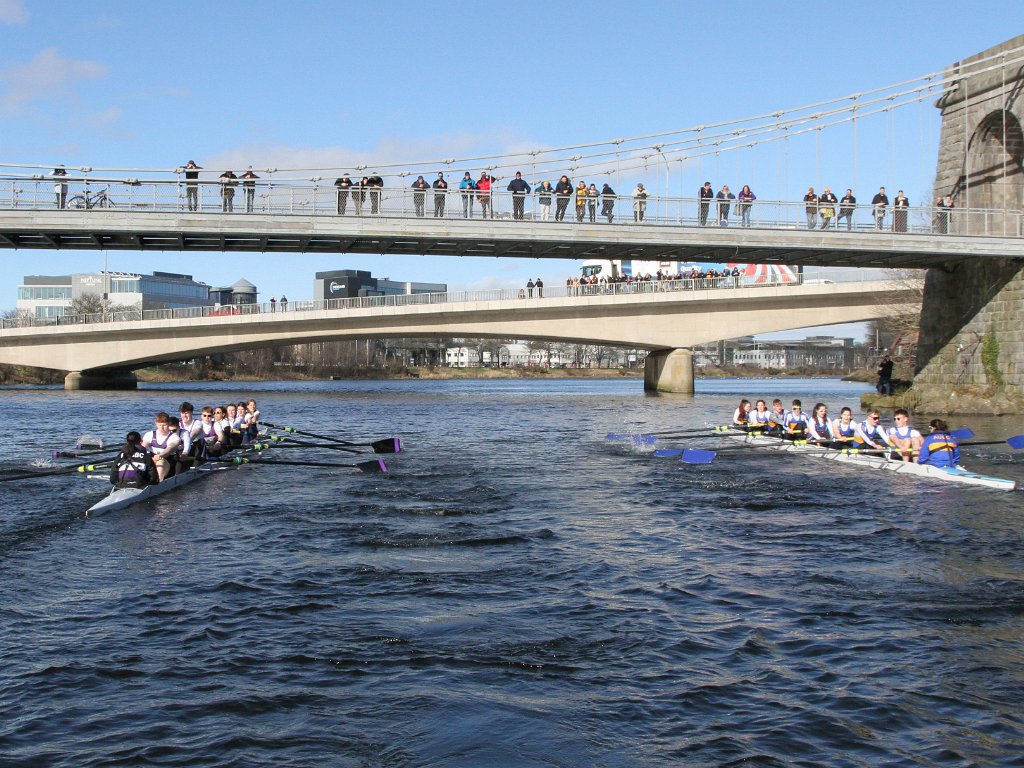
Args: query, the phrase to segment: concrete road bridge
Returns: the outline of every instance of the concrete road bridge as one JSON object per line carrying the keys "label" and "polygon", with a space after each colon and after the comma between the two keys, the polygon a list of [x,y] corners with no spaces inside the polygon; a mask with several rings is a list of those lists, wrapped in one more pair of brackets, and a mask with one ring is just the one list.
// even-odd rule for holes
{"label": "concrete road bridge", "polygon": [[245,314],[210,316],[210,308],[153,312],[141,319],[111,320],[99,316],[62,318],[60,324],[0,329],[0,363],[68,371],[67,389],[135,386],[131,369],[233,350],[344,339],[399,337],[515,338],[629,346],[651,350],[645,370],[645,386],[651,390],[693,392],[692,346],[726,338],[815,326],[863,321],[915,306],[920,294],[910,285],[871,280],[837,283],[747,285],[730,277],[711,281],[686,280],[577,288],[546,288],[543,297],[526,297],[518,290],[455,294],[423,294],[289,303],[288,311],[271,311],[271,305],[252,305]]}

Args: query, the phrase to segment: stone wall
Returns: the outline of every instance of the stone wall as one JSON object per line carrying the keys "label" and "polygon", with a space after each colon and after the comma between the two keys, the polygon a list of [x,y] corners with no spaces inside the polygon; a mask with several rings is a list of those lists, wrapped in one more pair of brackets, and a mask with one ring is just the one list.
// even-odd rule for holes
{"label": "stone wall", "polygon": [[[917,372],[906,403],[920,410],[945,413],[1024,412],[1024,268],[1012,260],[979,259],[966,261],[949,270],[933,269],[927,273],[922,310]],[[934,198],[952,194],[956,208],[984,208],[998,211],[967,215],[953,213],[950,233],[986,232],[1009,236],[1024,236],[1021,223],[1024,206],[1024,93],[1024,63],[1007,63],[1023,54],[1007,52],[1024,47],[1024,34],[950,67],[947,73],[960,77],[937,102],[942,119]]]}

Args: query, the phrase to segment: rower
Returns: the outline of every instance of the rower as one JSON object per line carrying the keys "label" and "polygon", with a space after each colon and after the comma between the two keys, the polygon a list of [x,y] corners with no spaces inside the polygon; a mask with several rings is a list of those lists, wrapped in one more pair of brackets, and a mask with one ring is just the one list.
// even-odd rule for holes
{"label": "rower", "polygon": [[159,482],[157,470],[152,456],[142,443],[142,436],[136,431],[130,431],[126,437],[126,442],[110,472],[110,483],[119,488],[141,488]]}
{"label": "rower", "polygon": [[170,476],[173,462],[180,446],[180,440],[176,434],[172,434],[171,429],[170,416],[165,412],[161,412],[156,415],[154,430],[147,432],[142,439],[142,445],[152,453],[158,476],[160,482]]}
{"label": "rower", "polygon": [[172,474],[176,475],[188,470],[194,466],[193,443],[191,435],[191,430],[181,425],[181,420],[171,417],[172,428],[176,428],[176,433],[180,442],[179,448]]}
{"label": "rower", "polygon": [[882,449],[886,447],[893,447],[885,430],[880,424],[880,412],[876,409],[870,409],[867,414],[867,418],[856,425],[854,441],[858,448]]}
{"label": "rower", "polygon": [[201,426],[196,439],[204,443],[205,453],[210,456],[219,457],[226,449],[225,436],[221,427],[214,419],[214,410],[209,406],[204,406],[201,411]]}
{"label": "rower", "polygon": [[183,433],[187,433],[188,439],[188,445],[183,452],[181,463],[185,466],[181,467],[185,469],[205,459],[205,442],[199,439],[201,425],[201,421],[194,418],[194,406],[188,401],[182,403],[179,409],[179,422]]}
{"label": "rower", "polygon": [[807,434],[808,438],[819,445],[826,446],[831,444],[833,438],[831,424],[828,417],[826,404],[820,402],[815,405],[808,425]]}
{"label": "rower", "polygon": [[242,434],[237,428],[237,416],[236,405],[233,403],[228,403],[224,408],[225,416],[221,423],[229,444],[233,449],[242,444]]}
{"label": "rower", "polygon": [[781,400],[777,398],[773,400],[771,411],[769,413],[769,426],[765,433],[774,436],[781,436],[785,419],[785,411]]}
{"label": "rower", "polygon": [[938,467],[956,467],[961,459],[957,440],[950,434],[947,423],[940,419],[933,419],[930,423],[931,433],[923,438],[920,446],[917,464],[928,464]]}
{"label": "rower", "polygon": [[246,404],[246,408],[249,424],[249,435],[250,439],[255,439],[258,435],[258,427],[261,416],[261,414],[254,399],[249,399]]}
{"label": "rower", "polygon": [[235,419],[232,424],[232,432],[237,432],[243,442],[248,434],[248,420],[246,406],[244,401],[236,404],[235,409]]}
{"label": "rower", "polygon": [[852,419],[852,410],[848,407],[844,406],[840,412],[840,416],[831,423],[831,431],[832,441],[830,447],[839,448],[848,448],[853,443],[856,433],[856,425]]}
{"label": "rower", "polygon": [[894,411],[895,425],[889,429],[889,440],[897,450],[899,458],[907,462],[914,462],[914,457],[918,452],[923,441],[921,433],[910,425],[909,418],[909,412],[903,408],[899,408]]}
{"label": "rower", "polygon": [[756,433],[762,433],[770,427],[770,415],[765,400],[760,399],[756,401],[755,408],[748,415],[748,431]]}
{"label": "rower", "polygon": [[749,416],[751,409],[751,404],[749,400],[745,399],[741,399],[740,404],[734,412],[732,425],[745,431],[749,422]]}
{"label": "rower", "polygon": [[785,414],[783,422],[783,431],[782,438],[788,440],[800,440],[806,437],[810,427],[810,421],[806,413],[802,412],[802,402],[798,399],[793,399],[791,410]]}

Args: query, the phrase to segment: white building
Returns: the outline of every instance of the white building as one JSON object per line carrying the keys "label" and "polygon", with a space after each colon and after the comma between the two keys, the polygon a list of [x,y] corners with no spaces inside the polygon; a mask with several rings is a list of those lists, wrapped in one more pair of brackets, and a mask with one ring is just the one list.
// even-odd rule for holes
{"label": "white building", "polygon": [[154,271],[150,276],[136,273],[110,272],[56,276],[31,275],[23,277],[23,283],[19,286],[16,308],[19,312],[26,312],[39,319],[64,316],[73,300],[89,294],[107,297],[112,304],[143,309],[167,309],[213,305],[209,285],[196,281],[189,275]]}

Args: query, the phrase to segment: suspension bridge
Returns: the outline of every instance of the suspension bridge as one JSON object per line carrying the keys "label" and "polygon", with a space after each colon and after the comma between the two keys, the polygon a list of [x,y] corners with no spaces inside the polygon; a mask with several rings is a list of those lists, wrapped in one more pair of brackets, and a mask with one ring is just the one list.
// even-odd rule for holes
{"label": "suspension bridge", "polygon": [[[935,329],[922,328],[923,374],[942,380],[941,367],[926,371],[972,322],[996,326],[1001,291],[1017,283],[1024,253],[1024,140],[1020,125],[1024,40],[1022,36],[945,69],[877,89],[759,115],[677,130],[568,146],[455,158],[409,159],[345,167],[263,168],[240,175],[222,168],[68,168],[0,162],[0,247],[20,249],[400,254],[578,259],[632,259],[929,269],[924,318],[936,317]],[[843,192],[857,186],[864,127],[880,121],[889,131],[883,154],[895,156],[895,115],[913,107],[923,111],[931,100],[939,106],[942,116],[936,183],[912,205],[899,191],[875,186],[852,201]],[[680,182],[681,194],[671,194],[671,178],[697,180],[706,174],[704,164],[760,148],[814,141],[817,179],[821,179],[821,137],[840,130],[852,140],[844,155],[847,179],[836,191],[817,184],[801,197],[790,192],[787,173],[759,177],[760,197],[747,187]],[[1024,362],[1017,350],[1011,377],[1017,387]],[[626,178],[646,180],[633,189],[612,189]],[[937,317],[953,304],[956,320]],[[660,194],[648,190],[659,186],[662,168],[666,178]]]}

